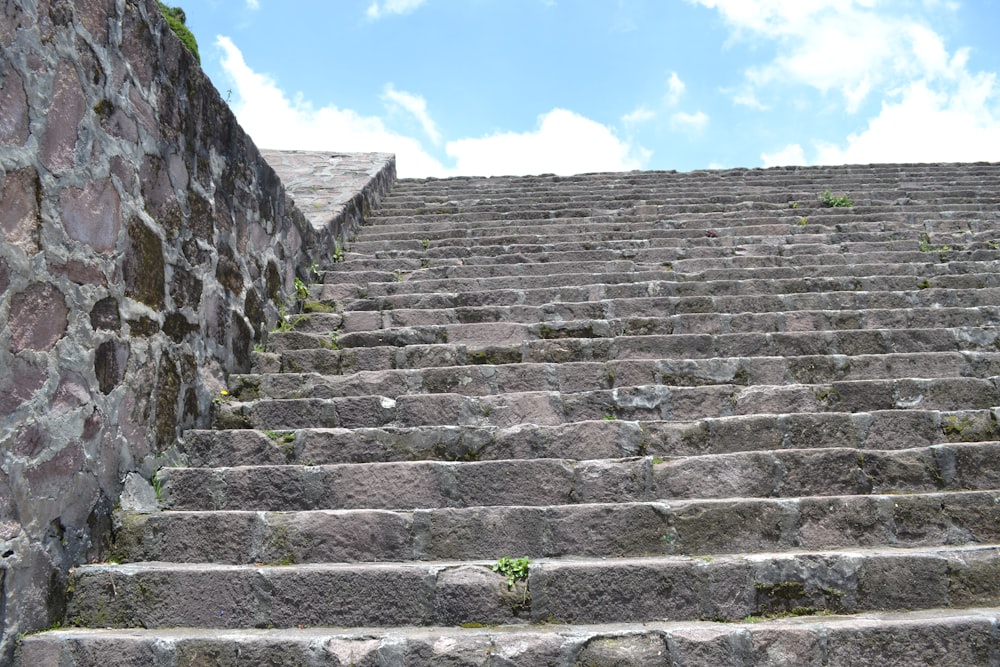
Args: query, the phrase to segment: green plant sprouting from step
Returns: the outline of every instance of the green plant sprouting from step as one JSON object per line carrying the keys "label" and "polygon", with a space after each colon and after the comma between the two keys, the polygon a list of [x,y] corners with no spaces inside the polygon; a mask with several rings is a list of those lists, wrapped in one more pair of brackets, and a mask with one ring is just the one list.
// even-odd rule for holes
{"label": "green plant sprouting from step", "polygon": [[919,239],[919,248],[921,252],[947,252],[952,250],[952,247],[948,245],[936,245],[931,242],[931,238],[928,232],[921,232]]}
{"label": "green plant sprouting from step", "polygon": [[308,287],[300,278],[296,277],[294,280],[294,287],[297,299],[300,301],[304,301],[308,298],[309,294]]}
{"label": "green plant sprouting from step", "polygon": [[344,260],[344,248],[339,240],[335,240],[335,245],[334,250],[332,256],[332,261],[335,263],[342,263]]}
{"label": "green plant sprouting from step", "polygon": [[526,581],[529,573],[530,560],[526,557],[522,557],[514,559],[505,556],[501,558],[493,565],[492,570],[508,578],[507,581],[508,589],[512,589],[517,581]]}
{"label": "green plant sprouting from step", "polygon": [[836,196],[828,189],[821,195],[820,200],[821,204],[826,207],[849,207],[853,206],[853,202],[846,194],[841,196]]}

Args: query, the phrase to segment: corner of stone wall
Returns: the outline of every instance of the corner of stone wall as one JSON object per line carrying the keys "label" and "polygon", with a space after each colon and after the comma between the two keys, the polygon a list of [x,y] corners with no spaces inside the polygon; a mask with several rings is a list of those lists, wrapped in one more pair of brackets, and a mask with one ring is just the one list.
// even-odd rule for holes
{"label": "corner of stone wall", "polygon": [[[112,514],[126,476],[136,472],[148,479],[170,456],[178,434],[185,428],[208,425],[212,402],[231,372],[249,371],[252,351],[275,322],[297,275],[304,275],[326,241],[286,196],[281,183],[187,50],[164,23],[154,0],[8,0],[0,12],[0,310],[0,665],[10,662],[17,634],[46,628],[63,616],[67,572],[75,564],[106,558]],[[375,195],[360,193],[345,228],[357,225]]]}

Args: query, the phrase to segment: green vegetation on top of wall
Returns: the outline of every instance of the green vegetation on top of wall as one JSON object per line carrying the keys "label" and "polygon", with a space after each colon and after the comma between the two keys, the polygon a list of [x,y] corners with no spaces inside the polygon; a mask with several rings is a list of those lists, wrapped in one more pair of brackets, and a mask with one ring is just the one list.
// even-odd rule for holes
{"label": "green vegetation on top of wall", "polygon": [[200,64],[200,57],[197,43],[194,36],[185,24],[186,22],[186,16],[183,10],[179,7],[169,7],[162,2],[158,2],[159,7],[162,14],[170,27],[189,51],[193,54],[197,62]]}

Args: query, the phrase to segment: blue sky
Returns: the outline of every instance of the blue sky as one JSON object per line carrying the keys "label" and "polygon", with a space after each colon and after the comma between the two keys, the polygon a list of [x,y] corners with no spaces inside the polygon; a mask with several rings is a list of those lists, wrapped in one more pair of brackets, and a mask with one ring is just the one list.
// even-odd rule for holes
{"label": "blue sky", "polygon": [[1000,161],[1000,0],[200,0],[184,4],[188,25],[199,41],[203,66],[257,144],[264,148],[394,152],[400,176],[498,175],[653,169],[692,169],[807,164],[944,161]]}

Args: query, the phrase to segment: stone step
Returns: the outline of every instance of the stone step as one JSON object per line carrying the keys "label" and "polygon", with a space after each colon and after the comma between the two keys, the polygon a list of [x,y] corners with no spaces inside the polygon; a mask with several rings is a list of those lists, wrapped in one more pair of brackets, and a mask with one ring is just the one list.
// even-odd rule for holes
{"label": "stone step", "polygon": [[[754,300],[770,297],[768,309],[782,297],[792,298],[799,294],[798,303],[817,309],[836,307],[841,302],[872,297],[876,303],[882,299],[898,304],[901,296],[918,302],[963,307],[976,307],[988,302],[978,292],[1000,288],[1000,279],[994,274],[970,274],[922,279],[917,276],[886,276],[728,281],[722,280],[705,283],[668,281],[624,282],[605,284],[590,282],[582,286],[538,287],[498,289],[485,280],[478,290],[456,289],[451,291],[398,293],[384,296],[369,295],[366,287],[342,284],[316,286],[318,298],[337,302],[345,310],[421,309],[487,306],[544,305],[560,302],[585,302],[645,298],[673,298],[704,299],[688,302],[702,304],[696,311],[703,312],[709,299],[740,297],[734,304],[735,312],[756,311]],[[858,295],[853,297],[844,296],[844,292]],[[955,294],[941,294],[948,291],[959,292]]]}
{"label": "stone step", "polygon": [[673,555],[731,554],[882,546],[905,547],[1000,543],[1000,491],[968,491],[964,492],[817,496],[813,497],[705,499],[649,502],[622,501],[553,506],[524,506],[415,509],[411,511],[358,509],[284,512],[233,511],[163,511],[150,514],[121,513],[113,553],[117,563],[151,561],[186,563],[267,564],[459,560],[480,560],[513,553],[530,559],[576,557],[609,558]]}
{"label": "stone step", "polygon": [[388,427],[351,429],[317,428],[260,431],[248,429],[188,431],[179,446],[190,466],[237,466],[252,462],[258,465],[361,463],[433,460],[466,461],[544,458],[597,459],[653,455],[661,458],[767,450],[846,447],[891,450],[948,443],[1000,441],[995,409],[945,412],[910,409],[848,413],[800,413],[784,415],[756,415],[673,422],[610,420],[583,421],[569,424],[506,427],[449,425],[411,428]]}
{"label": "stone step", "polygon": [[[319,323],[337,328],[338,322],[345,331],[360,331],[399,326],[419,326],[487,322],[506,322],[543,323],[569,320],[668,317],[681,314],[747,316],[763,314],[794,319],[796,311],[847,311],[866,314],[859,321],[873,321],[885,311],[965,308],[979,308],[1000,298],[1000,289],[990,288],[973,292],[928,288],[910,291],[798,293],[779,295],[680,297],[652,297],[644,296],[553,301],[547,303],[535,297],[542,296],[529,290],[521,293],[524,301],[541,301],[541,303],[517,303],[517,291],[492,292],[497,298],[493,305],[478,305],[479,294],[452,294],[437,298],[385,297],[345,303],[341,321],[322,319]],[[317,313],[301,317],[295,329],[316,330],[311,324]],[[407,307],[407,301],[418,307]],[[331,331],[329,326],[319,331]]]}
{"label": "stone step", "polygon": [[[423,257],[373,257],[351,253],[345,261],[322,273],[322,282],[378,281],[389,282],[398,275],[420,270],[427,276],[458,275],[476,270],[500,274],[503,270],[514,271],[521,267],[540,272],[546,267],[573,266],[628,261],[651,267],[670,264],[672,269],[681,273],[727,268],[789,267],[918,263],[967,260],[976,261],[991,261],[1000,256],[1000,251],[985,244],[973,244],[960,250],[920,250],[918,243],[906,248],[870,250],[866,252],[848,252],[821,246],[821,252],[773,252],[769,254],[737,254],[733,251],[709,256],[688,257],[687,253],[677,248],[653,248],[637,249],[633,247],[583,250],[551,250],[540,247],[520,246],[516,252],[497,253],[496,249],[482,249],[485,254],[460,257],[442,256],[429,252]],[[381,274],[377,278],[366,274]]]}
{"label": "stone step", "polygon": [[[835,246],[845,242],[863,242],[910,241],[912,249],[919,249],[924,227],[921,223],[908,228],[883,230],[880,223],[860,223],[850,226],[825,226],[812,223],[803,226],[794,222],[786,222],[740,228],[699,229],[695,228],[657,228],[620,231],[593,226],[587,223],[560,231],[537,229],[515,231],[506,225],[479,236],[447,236],[439,234],[429,238],[419,231],[408,235],[388,234],[382,239],[366,234],[363,241],[356,241],[349,246],[353,252],[371,255],[387,251],[406,252],[408,257],[433,256],[428,252],[432,246],[437,248],[437,254],[447,256],[445,248],[454,247],[454,257],[468,252],[474,255],[484,255],[486,248],[522,245],[558,244],[577,242],[585,249],[601,248],[605,243],[616,240],[647,241],[652,248],[673,248],[707,246],[744,247],[761,244],[794,246],[799,244]],[[934,245],[964,250],[968,246],[991,243],[996,240],[995,227],[986,228],[952,233],[933,232]]]}
{"label": "stone step", "polygon": [[967,192],[967,196],[953,195],[910,198],[898,195],[893,201],[868,197],[855,199],[851,207],[829,207],[817,198],[805,197],[788,201],[788,195],[747,196],[739,200],[723,202],[717,197],[651,197],[617,201],[567,197],[524,198],[518,204],[459,202],[449,207],[435,210],[414,207],[408,202],[397,203],[393,197],[367,222],[370,229],[447,229],[460,222],[471,227],[500,222],[540,225],[574,224],[587,218],[600,222],[655,222],[685,220],[697,225],[708,219],[730,221],[733,226],[752,225],[763,219],[784,219],[794,215],[816,217],[821,220],[904,223],[916,220],[948,220],[961,217],[988,217],[995,213],[996,195],[982,196]]}
{"label": "stone step", "polygon": [[[691,230],[680,232],[676,230],[567,234],[510,232],[493,237],[448,237],[447,242],[426,244],[424,238],[370,240],[358,240],[351,245],[351,251],[372,256],[422,257],[434,249],[439,256],[481,255],[487,247],[506,248],[523,245],[529,246],[550,245],[565,246],[574,244],[583,249],[599,247],[616,242],[625,242],[652,248],[672,248],[698,253],[704,247],[720,248],[787,247],[791,253],[798,246],[817,246],[835,247],[847,243],[874,243],[899,242],[918,249],[921,236],[926,230],[922,224],[903,230],[841,230],[818,232],[817,228],[795,224],[753,228],[754,234],[733,235],[723,230]],[[998,240],[994,224],[979,231],[969,232],[953,232],[944,237],[937,231],[933,236],[935,244],[971,246],[985,245],[989,247]]]}
{"label": "stone step", "polygon": [[767,553],[699,558],[667,556],[645,558],[540,560],[530,563],[528,578],[508,587],[506,577],[491,570],[492,562],[459,561],[269,566],[209,564],[145,563],[79,566],[74,571],[66,620],[85,627],[293,628],[299,626],[380,626],[532,623],[598,623],[712,619],[728,621],[801,609],[801,613],[913,610],[997,604],[1000,593],[1000,547],[861,548],[856,550]]}
{"label": "stone step", "polygon": [[[661,385],[672,386],[810,384],[830,401],[841,400],[832,395],[864,393],[865,399],[884,404],[886,393],[873,393],[856,385],[839,385],[835,383],[912,378],[941,379],[947,390],[978,387],[975,383],[948,385],[957,378],[1000,376],[1000,353],[961,354],[953,352],[828,357],[760,357],[701,360],[647,360],[459,366],[439,368],[361,371],[347,375],[325,375],[318,373],[279,373],[230,376],[228,393],[232,400],[247,401],[264,396],[271,399],[324,398],[377,395],[394,397],[409,394],[454,393],[471,397],[530,391],[556,391],[565,393],[615,389],[626,391],[635,386]],[[939,390],[905,381],[889,389],[889,395],[904,401],[915,392]]]}
{"label": "stone step", "polygon": [[[296,330],[317,332],[317,342],[309,345],[307,339],[283,334],[270,338],[270,350],[301,349],[302,344],[312,347],[327,347],[333,335],[338,348],[368,347],[435,343],[448,341],[497,345],[505,342],[570,338],[609,338],[640,335],[770,333],[810,330],[820,331],[880,329],[891,328],[994,327],[1000,324],[1000,306],[985,306],[977,308],[927,308],[799,311],[762,313],[688,313],[661,315],[656,309],[641,317],[548,319],[524,317],[521,321],[504,321],[451,323],[446,320],[455,312],[427,311],[410,311],[400,314],[388,310],[374,317],[355,310],[341,317],[306,318],[306,327],[295,326]],[[404,321],[407,316],[417,323],[382,325],[386,319]],[[523,313],[539,315],[543,312],[536,308]],[[336,331],[348,327],[348,331]]]}
{"label": "stone step", "polygon": [[606,362],[620,360],[693,360],[719,358],[832,356],[851,356],[937,352],[995,352],[998,333],[994,328],[950,327],[937,329],[884,329],[724,334],[691,334],[628,336],[616,338],[572,338],[539,340],[498,346],[459,343],[419,344],[338,349],[316,349],[314,337],[302,342],[306,349],[283,352],[276,361],[280,370],[287,372],[317,372],[325,374],[346,374],[351,372],[460,366],[535,363]]}
{"label": "stone step", "polygon": [[921,260],[901,263],[848,264],[795,266],[777,266],[766,263],[761,266],[708,268],[703,270],[684,272],[675,263],[641,264],[633,261],[542,263],[513,265],[495,264],[457,266],[394,272],[364,271],[335,274],[345,283],[366,287],[370,297],[419,289],[428,284],[438,286],[447,281],[456,289],[481,290],[486,279],[496,289],[514,289],[528,285],[539,287],[565,284],[568,278],[575,285],[587,285],[588,281],[600,283],[616,283],[609,276],[617,274],[633,281],[672,280],[678,282],[701,282],[727,280],[764,280],[793,279],[816,275],[829,279],[841,277],[898,276],[918,276],[922,279],[932,279],[938,276],[987,273],[995,264],[1000,252],[984,251],[988,256],[979,261],[940,261],[936,255],[921,254]]}
{"label": "stone step", "polygon": [[[388,271],[421,268],[425,263],[460,264],[522,263],[536,261],[572,261],[589,258],[609,260],[626,259],[655,263],[671,262],[699,258],[705,259],[744,256],[786,257],[790,262],[803,255],[817,255],[831,257],[860,256],[875,253],[905,253],[922,252],[919,238],[858,242],[842,241],[834,244],[818,243],[785,243],[786,239],[782,236],[767,244],[758,243],[742,246],[712,244],[706,245],[670,246],[644,239],[610,239],[597,246],[591,242],[575,240],[557,242],[521,243],[467,247],[430,244],[417,250],[388,249],[372,253],[346,252],[343,262],[335,264],[323,273],[333,282],[338,272],[365,268]],[[963,250],[933,250],[944,254],[995,250],[996,240],[987,239],[970,242]]]}
{"label": "stone step", "polygon": [[[527,324],[525,331],[528,338],[564,337],[578,331],[585,337],[587,331],[604,336],[661,334],[765,332],[886,328],[932,328],[936,326],[996,326],[1000,320],[1000,306],[986,306],[975,308],[927,307],[819,310],[779,311],[760,313],[676,313],[676,303],[663,299],[651,303],[649,309],[629,317],[608,317],[616,310],[612,303],[553,304],[544,306],[427,310],[348,311],[341,314],[308,315],[294,325],[294,331],[329,335],[339,330],[338,344],[345,347],[346,334],[382,331],[399,328],[442,327],[451,341],[463,338],[456,325],[477,324],[481,322]],[[279,337],[272,341],[272,350],[283,346]]]}
{"label": "stone step", "polygon": [[865,450],[842,448],[733,453],[662,459],[656,456],[633,459],[578,461],[563,459],[538,459],[467,462],[420,461],[416,462],[320,465],[244,466],[229,468],[162,468],[158,475],[163,507],[178,510],[235,510],[286,511],[324,509],[400,509],[493,506],[537,506],[619,502],[650,502],[655,500],[742,497],[784,497],[990,489],[1000,487],[1000,448],[993,442],[946,445],[900,450]]}
{"label": "stone step", "polygon": [[806,271],[797,271],[798,277],[761,277],[767,271],[746,279],[682,280],[672,271],[662,270],[618,273],[580,274],[574,273],[543,276],[510,276],[504,277],[406,281],[360,285],[344,284],[323,284],[314,287],[315,295],[321,299],[365,298],[407,294],[425,294],[465,292],[494,292],[502,290],[536,290],[548,288],[574,292],[603,289],[610,293],[623,292],[630,296],[696,296],[773,294],[824,291],[900,291],[933,287],[947,289],[980,289],[1000,286],[1000,277],[995,273],[950,273],[941,265],[930,265],[924,270],[910,269],[898,274],[886,272],[857,275],[811,275]]}
{"label": "stone step", "polygon": [[992,664],[1000,646],[996,631],[1000,621],[1000,608],[967,608],[910,612],[873,612],[851,616],[774,618],[749,616],[732,623],[697,621],[684,623],[652,621],[642,624],[566,625],[553,622],[536,626],[412,627],[385,629],[311,628],[245,629],[236,630],[184,628],[151,630],[71,628],[23,637],[20,652],[21,664],[78,667],[169,664],[174,665],[216,664],[368,666],[399,667],[439,667],[443,665],[589,665],[717,667],[721,665],[785,665],[799,667],[844,667],[862,665],[935,665],[939,667],[965,667]]}
{"label": "stone step", "polygon": [[392,426],[478,425],[555,424],[597,419],[659,420],[699,419],[754,414],[782,414],[802,412],[853,412],[867,410],[917,409],[947,411],[967,409],[987,409],[1000,404],[996,378],[904,379],[853,380],[817,385],[763,385],[743,386],[728,384],[693,386],[646,385],[574,392],[526,391],[471,396],[452,392],[285,399],[265,397],[251,401],[224,400],[215,404],[213,423],[220,428],[293,429],[314,427],[353,428]]}

